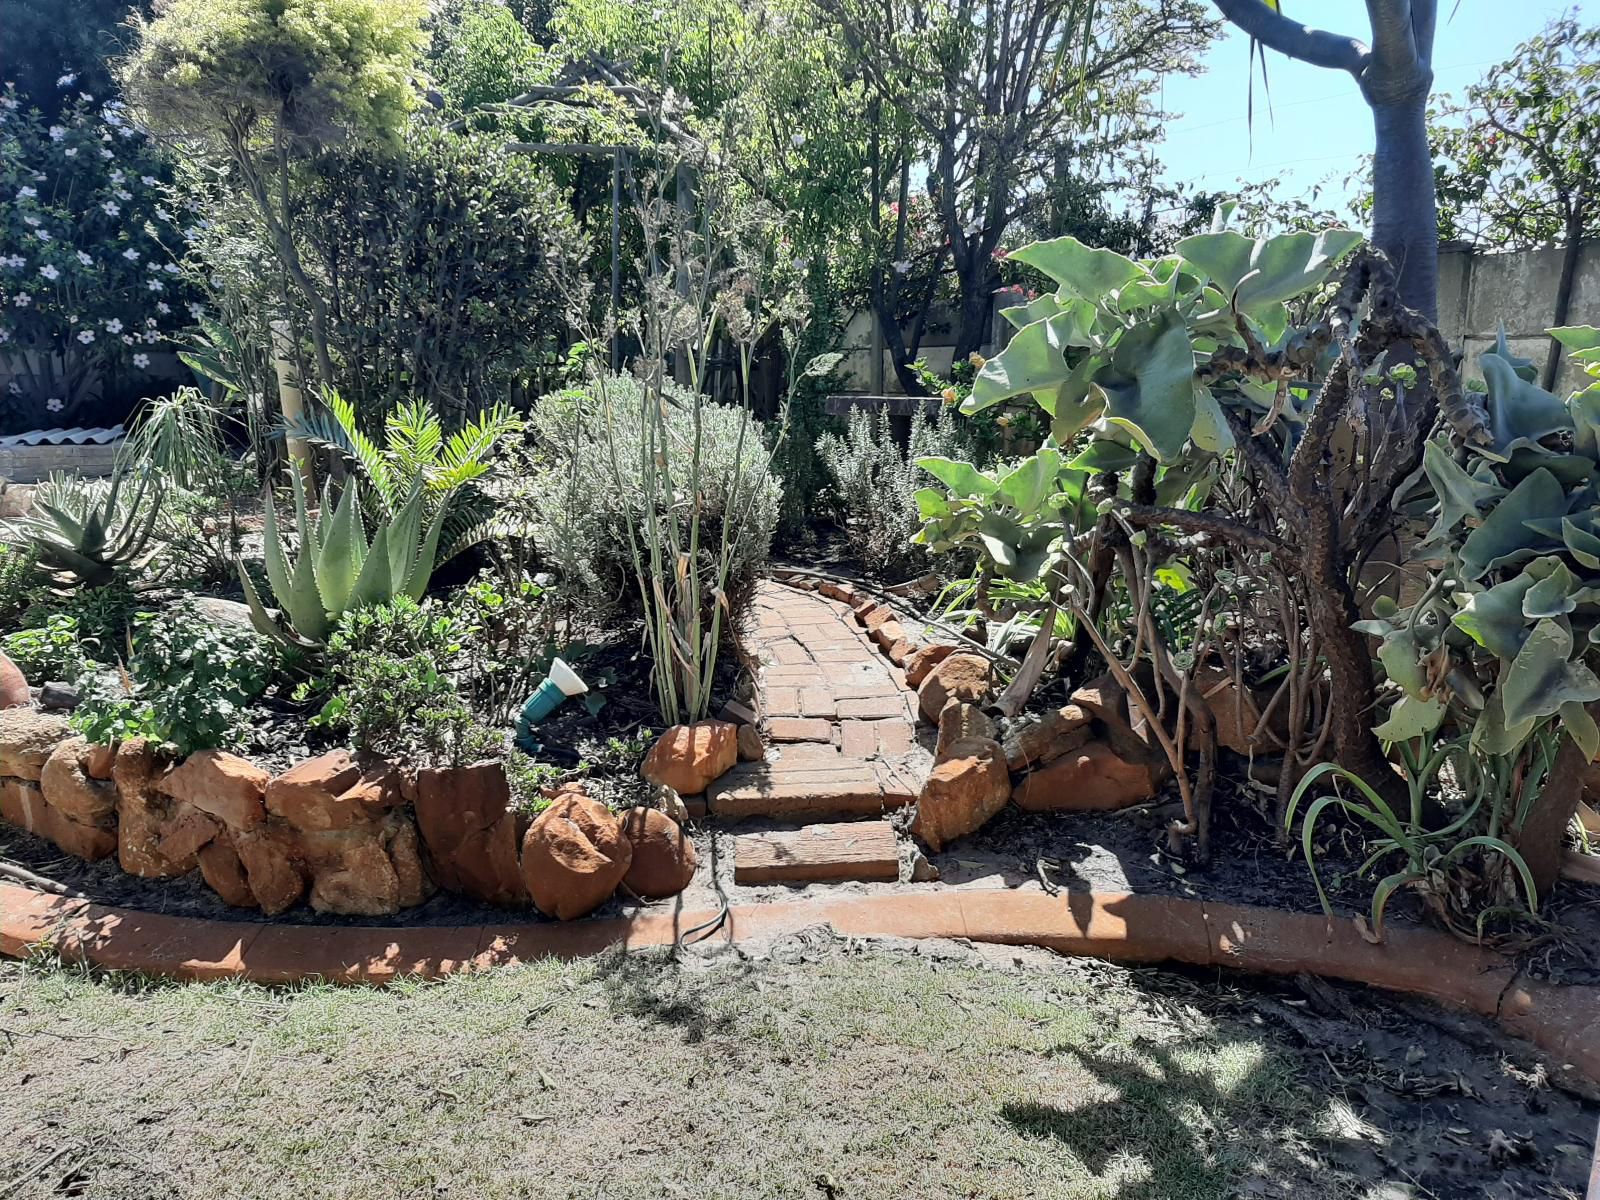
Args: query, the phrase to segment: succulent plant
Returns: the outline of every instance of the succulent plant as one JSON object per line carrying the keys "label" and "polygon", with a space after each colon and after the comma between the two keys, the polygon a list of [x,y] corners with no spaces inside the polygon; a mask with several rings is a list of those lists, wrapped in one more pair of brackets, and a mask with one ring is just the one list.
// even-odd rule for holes
{"label": "succulent plant", "polygon": [[325,486],[321,506],[314,519],[308,511],[304,486],[297,472],[293,477],[298,554],[292,562],[274,505],[267,503],[264,530],[264,563],[267,580],[280,611],[280,619],[273,619],[242,562],[238,564],[241,582],[255,625],[262,633],[285,643],[309,648],[321,646],[347,610],[386,603],[400,595],[418,601],[426,589],[436,561],[444,510],[440,509],[424,529],[423,491],[415,488],[389,519],[378,525],[369,543],[357,481],[347,483],[335,507],[329,485]]}
{"label": "succulent plant", "polygon": [[161,484],[152,472],[137,470],[131,494],[125,486],[129,472],[120,466],[107,482],[89,481],[76,476],[55,475],[40,491],[35,503],[36,514],[10,523],[10,530],[33,545],[37,560],[58,588],[101,587],[114,582],[121,572],[139,569],[153,555],[150,547],[163,496]]}

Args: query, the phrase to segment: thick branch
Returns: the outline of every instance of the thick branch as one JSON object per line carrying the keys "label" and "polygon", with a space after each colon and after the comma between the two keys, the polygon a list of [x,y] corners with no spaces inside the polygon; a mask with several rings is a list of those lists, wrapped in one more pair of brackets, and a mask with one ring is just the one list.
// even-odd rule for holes
{"label": "thick branch", "polygon": [[1214,0],[1217,6],[1227,20],[1264,45],[1296,59],[1313,65],[1343,70],[1358,77],[1370,61],[1370,52],[1360,40],[1305,26],[1286,17],[1258,0]]}
{"label": "thick branch", "polygon": [[1187,533],[1208,535],[1230,543],[1237,547],[1270,554],[1283,552],[1288,549],[1285,543],[1274,535],[1228,519],[1214,513],[1119,502],[1113,510],[1129,524],[1139,528],[1164,526],[1182,530]]}

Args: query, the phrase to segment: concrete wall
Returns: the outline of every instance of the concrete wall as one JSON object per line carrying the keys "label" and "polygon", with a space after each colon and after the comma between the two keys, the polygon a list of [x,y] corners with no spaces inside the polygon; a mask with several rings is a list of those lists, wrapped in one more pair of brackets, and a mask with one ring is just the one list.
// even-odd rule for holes
{"label": "concrete wall", "polygon": [[[1543,368],[1550,341],[1543,331],[1555,323],[1554,306],[1563,250],[1560,246],[1502,253],[1477,253],[1465,248],[1448,247],[1441,250],[1439,297],[1440,326],[1451,346],[1464,354],[1467,378],[1482,377],[1476,363],[1477,354],[1493,345],[1502,322],[1513,350]],[[1581,249],[1571,307],[1565,323],[1600,325],[1600,242],[1586,242]],[[1555,391],[1564,396],[1584,377],[1571,363],[1563,362]]]}

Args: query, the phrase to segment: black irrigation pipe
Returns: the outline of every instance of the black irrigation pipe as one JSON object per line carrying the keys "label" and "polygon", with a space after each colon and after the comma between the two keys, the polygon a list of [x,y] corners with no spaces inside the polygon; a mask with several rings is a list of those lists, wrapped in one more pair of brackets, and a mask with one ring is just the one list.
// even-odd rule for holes
{"label": "black irrigation pipe", "polygon": [[71,899],[92,901],[93,897],[57,881],[33,872],[10,862],[0,861],[0,878],[7,878],[37,890]]}

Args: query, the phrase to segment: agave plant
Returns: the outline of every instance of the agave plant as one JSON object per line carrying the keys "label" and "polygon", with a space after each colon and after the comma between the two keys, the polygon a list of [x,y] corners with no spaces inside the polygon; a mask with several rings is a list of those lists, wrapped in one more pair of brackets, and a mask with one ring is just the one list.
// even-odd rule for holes
{"label": "agave plant", "polygon": [[267,503],[264,530],[265,573],[282,619],[271,617],[241,560],[238,571],[254,623],[261,632],[284,643],[309,648],[321,646],[347,610],[384,604],[402,595],[416,601],[423,595],[435,566],[442,525],[442,508],[425,524],[423,491],[415,488],[390,518],[379,523],[369,543],[361,510],[360,485],[353,481],[345,487],[336,507],[332,502],[331,485],[325,486],[321,508],[314,520],[308,512],[305,489],[296,471],[293,480],[299,555],[291,562],[273,503]]}
{"label": "agave plant", "polygon": [[370,514],[392,518],[414,492],[422,491],[430,513],[436,508],[445,514],[440,559],[447,560],[486,536],[494,510],[493,502],[478,485],[491,473],[494,454],[502,439],[522,429],[521,422],[508,406],[499,404],[447,436],[437,415],[422,399],[398,404],[385,418],[382,446],[360,428],[353,405],[335,390],[328,390],[317,408],[292,426],[290,435],[334,451],[355,467],[370,490]]}
{"label": "agave plant", "polygon": [[37,514],[11,523],[10,530],[32,544],[39,563],[49,572],[56,587],[101,587],[114,582],[121,572],[142,567],[152,555],[150,544],[163,499],[161,484],[151,471],[138,470],[131,492],[125,486],[129,472],[120,466],[108,482],[88,481],[76,476],[54,475],[34,502]]}

